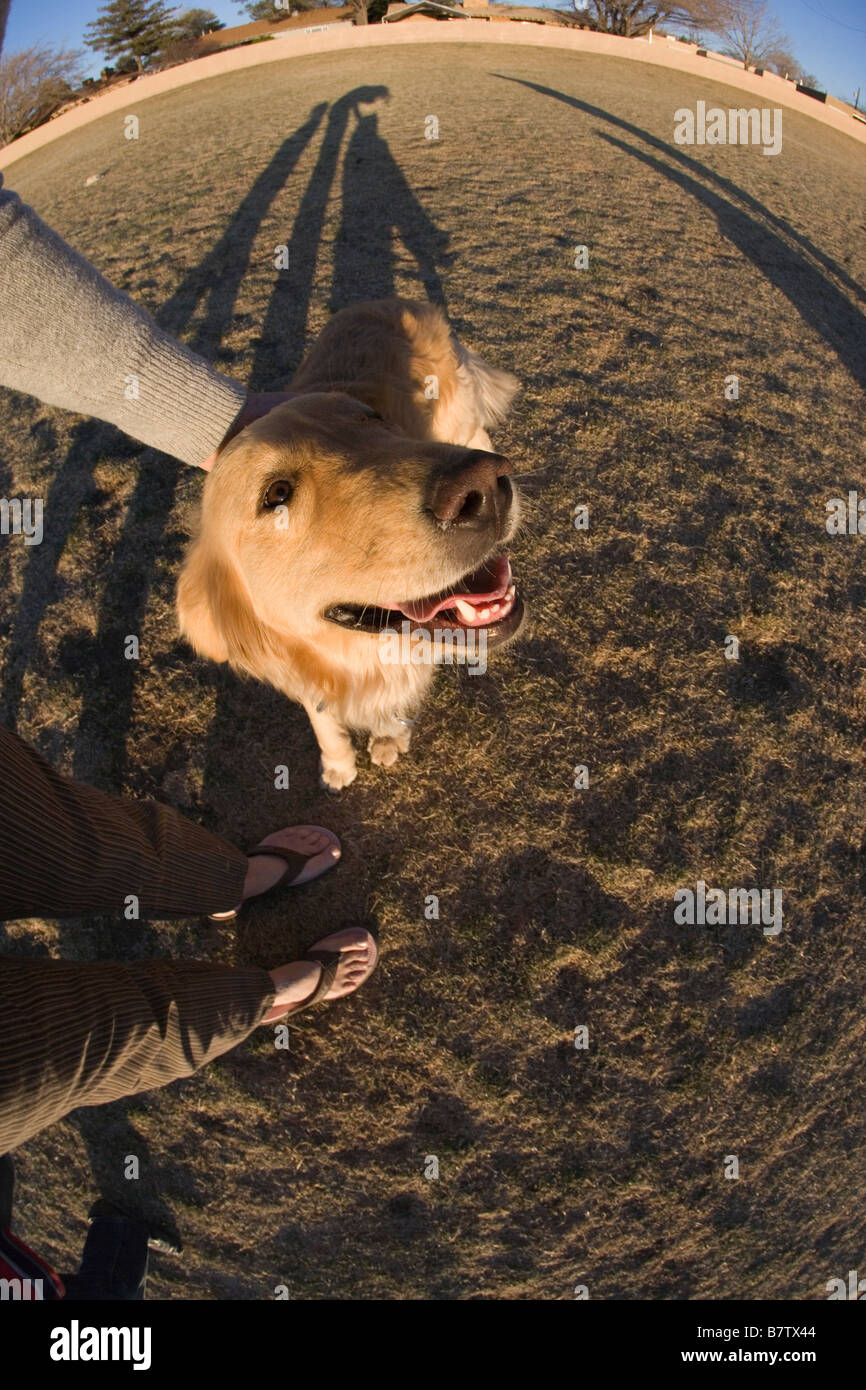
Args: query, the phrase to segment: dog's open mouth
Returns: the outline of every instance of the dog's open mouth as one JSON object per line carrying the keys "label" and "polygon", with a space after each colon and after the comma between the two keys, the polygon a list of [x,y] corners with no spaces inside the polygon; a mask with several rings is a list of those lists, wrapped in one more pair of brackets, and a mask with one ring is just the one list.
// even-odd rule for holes
{"label": "dog's open mouth", "polygon": [[375,634],[387,629],[400,630],[402,623],[409,622],[412,627],[433,631],[437,629],[484,629],[488,643],[505,641],[516,633],[524,617],[524,605],[512,579],[510,563],[506,554],[489,557],[479,568],[464,576],[447,590],[424,598],[374,607],[347,603],[332,606],[324,615],[329,621],[356,631]]}

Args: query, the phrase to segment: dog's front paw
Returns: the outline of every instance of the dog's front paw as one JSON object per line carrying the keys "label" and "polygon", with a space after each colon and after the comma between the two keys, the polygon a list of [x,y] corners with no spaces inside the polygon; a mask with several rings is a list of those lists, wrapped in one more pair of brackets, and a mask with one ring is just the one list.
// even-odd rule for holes
{"label": "dog's front paw", "polygon": [[320,769],[320,783],[328,791],[337,792],[351,784],[357,778],[357,769],[354,758],[350,760],[335,762],[321,760]]}
{"label": "dog's front paw", "polygon": [[371,760],[373,764],[385,767],[392,766],[401,754],[408,751],[410,739],[410,732],[406,731],[393,736],[381,736],[371,735],[368,742],[368,748]]}

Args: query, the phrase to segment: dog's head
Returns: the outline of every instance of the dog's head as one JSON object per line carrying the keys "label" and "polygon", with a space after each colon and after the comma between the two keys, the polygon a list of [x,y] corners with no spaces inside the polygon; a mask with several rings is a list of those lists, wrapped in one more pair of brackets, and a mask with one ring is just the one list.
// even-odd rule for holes
{"label": "dog's head", "polygon": [[519,629],[524,612],[503,548],[518,524],[519,505],[507,460],[496,454],[437,442],[411,440],[360,401],[339,393],[320,393],[289,400],[247,427],[223,450],[205,483],[199,532],[187,556],[177,594],[181,629],[198,651],[269,680],[281,650],[292,645],[351,661],[354,644],[375,642],[382,631],[406,623],[419,628],[485,629],[489,646],[507,641]]}

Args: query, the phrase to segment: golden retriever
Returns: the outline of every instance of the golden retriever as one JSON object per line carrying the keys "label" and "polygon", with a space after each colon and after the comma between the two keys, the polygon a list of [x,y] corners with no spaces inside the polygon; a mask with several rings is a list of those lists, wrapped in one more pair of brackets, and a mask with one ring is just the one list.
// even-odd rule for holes
{"label": "golden retriever", "polygon": [[[367,731],[372,762],[387,766],[409,748],[410,726],[433,676],[427,653],[460,652],[460,641],[484,650],[514,637],[525,613],[502,548],[518,525],[519,503],[507,460],[492,452],[487,430],[504,416],[519,385],[513,376],[484,362],[456,339],[439,308],[395,299],[355,305],[333,316],[288,386],[297,395],[246,427],[220,453],[205,483],[198,529],[185,560],[177,593],[180,628],[197,652],[269,683],[306,708],[320,747],[322,782],[332,791],[347,786],[357,775],[350,730]],[[404,645],[395,658],[397,633]]]}

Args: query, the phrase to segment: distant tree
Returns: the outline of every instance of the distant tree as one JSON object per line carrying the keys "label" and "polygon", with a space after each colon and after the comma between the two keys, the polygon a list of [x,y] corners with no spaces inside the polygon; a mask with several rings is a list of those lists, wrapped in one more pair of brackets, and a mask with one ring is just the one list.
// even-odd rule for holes
{"label": "distant tree", "polygon": [[248,0],[239,5],[249,16],[251,20],[258,21],[276,22],[288,18],[293,11],[303,11],[324,7],[327,0]]}
{"label": "distant tree", "polygon": [[380,22],[387,12],[388,0],[348,0],[352,10],[352,24],[357,25],[363,25]]}
{"label": "distant tree", "polygon": [[279,19],[288,17],[289,7],[288,3],[282,4],[278,3],[274,0],[250,0],[250,3],[246,3],[241,6],[247,13],[252,21],[263,21],[274,22]]}
{"label": "distant tree", "polygon": [[787,53],[788,38],[781,30],[775,17],[768,7],[767,0],[715,0],[713,17],[708,26],[727,44],[722,51],[728,56],[739,59],[745,68],[770,65],[773,54]]}
{"label": "distant tree", "polygon": [[177,15],[174,21],[174,39],[178,41],[195,40],[206,34],[222,30],[225,26],[212,11],[199,8],[193,8]]}
{"label": "distant tree", "polygon": [[763,60],[763,66],[782,77],[787,77],[795,81],[801,81],[803,70],[797,59],[789,52],[781,47],[765,54]]}
{"label": "distant tree", "polygon": [[627,37],[640,37],[664,23],[677,23],[692,28],[708,22],[715,0],[684,0],[680,3],[672,3],[668,0],[587,0],[573,0],[573,7],[581,22],[589,22],[600,32]]}
{"label": "distant tree", "polygon": [[84,42],[91,48],[112,57],[133,56],[138,72],[143,70],[145,62],[159,52],[173,37],[174,23],[172,14],[161,0],[111,0],[99,10],[98,18],[87,26]]}
{"label": "distant tree", "polygon": [[46,44],[37,44],[23,51],[0,58],[0,145],[4,145],[47,120],[55,110],[73,95],[73,84],[77,85],[80,78],[82,57],[80,53]]}

